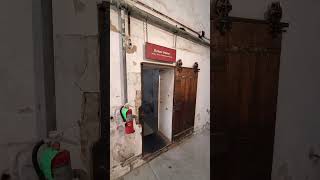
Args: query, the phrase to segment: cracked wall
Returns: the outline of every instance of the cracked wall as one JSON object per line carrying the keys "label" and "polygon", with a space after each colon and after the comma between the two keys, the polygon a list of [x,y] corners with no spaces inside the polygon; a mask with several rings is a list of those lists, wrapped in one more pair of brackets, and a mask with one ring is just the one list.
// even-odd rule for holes
{"label": "cracked wall", "polygon": [[[148,24],[148,33],[146,33],[146,23],[131,17],[131,38],[132,48],[127,48],[127,54],[128,100],[129,104],[133,106],[133,110],[138,115],[138,109],[141,104],[141,62],[151,62],[144,58],[144,45],[146,41],[146,36],[148,36],[148,42],[157,44],[171,48],[176,48],[177,52],[177,59],[182,59],[184,67],[192,67],[194,62],[198,62],[200,70],[198,80],[196,111],[195,130],[197,131],[208,125],[210,117],[210,83],[210,54],[209,47],[204,47],[189,41],[180,37],[176,38],[173,34]],[[139,158],[142,152],[142,138],[140,133],[141,129],[136,126],[136,133],[129,135],[124,135],[118,132],[114,121],[111,121],[111,149],[113,149],[111,153],[111,175],[113,178],[118,177],[130,171],[130,162],[128,166],[122,166],[123,162],[130,161],[130,155]],[[171,1],[145,1],[148,5],[161,5],[165,4],[172,9],[157,9],[179,20],[182,18],[181,13],[185,14],[190,8],[194,9],[184,17],[182,22],[196,29],[207,31],[208,36],[209,34],[209,9],[203,6],[209,6],[209,1],[204,1],[192,7],[195,3],[190,0],[182,5],[182,1],[173,2]],[[121,59],[119,26],[118,19],[118,11],[112,9],[110,16],[111,28],[110,32],[111,46],[111,69],[110,67],[111,80],[110,84],[112,84],[110,91],[111,103],[110,111],[113,112],[115,108],[121,104],[120,65],[119,63]],[[203,13],[196,19],[192,18],[195,12],[199,12]],[[206,26],[193,26],[198,23]],[[181,8],[176,8],[178,4]],[[140,160],[138,164],[144,162]],[[135,144],[130,142],[134,140]],[[177,39],[175,44],[175,38]]]}
{"label": "cracked wall", "polygon": [[[95,112],[94,104],[98,101],[94,94],[99,91],[98,45],[97,4],[101,0],[67,0],[65,1],[52,1],[53,13],[53,26],[56,96],[57,129],[65,132],[66,141],[62,143],[62,147],[71,151],[72,168],[81,168],[88,171],[88,146],[95,136],[97,116],[92,116]],[[1,79],[4,87],[0,96],[2,101],[7,103],[1,107],[1,118],[7,122],[0,126],[3,135],[1,140],[0,151],[2,156],[0,156],[1,162],[12,162],[19,151],[23,150],[39,138],[39,128],[36,120],[36,113],[40,111],[41,104],[37,104],[35,95],[39,95],[35,83],[40,76],[35,76],[35,54],[33,38],[37,35],[34,18],[38,17],[33,8],[33,1],[26,0],[24,1],[4,1],[5,6],[1,6],[2,18],[7,25],[0,30],[3,37],[2,42],[6,42],[0,58],[6,61],[6,66],[0,66]],[[133,105],[136,113],[140,103],[141,92],[140,63],[143,59],[143,49],[144,39],[142,22],[132,19],[132,32],[133,48],[127,49],[128,61],[129,102]],[[123,137],[114,128],[114,122],[111,122],[111,129],[114,145],[120,152],[114,152],[113,172],[125,172],[125,170],[139,166],[143,161],[139,158],[141,154],[141,128],[135,127],[136,133]],[[199,28],[209,31],[209,21],[203,22],[203,17],[209,15],[209,7],[194,0],[189,3],[179,0],[176,5],[169,1],[143,1],[156,6],[161,4],[163,12],[191,26],[197,27],[196,21],[202,22]],[[181,41],[177,44],[178,58],[193,59],[185,62],[185,66],[191,66],[194,61],[198,61],[206,73],[205,67],[209,67],[209,51],[187,41],[177,38]],[[117,13],[113,11],[111,19],[112,24],[111,29],[112,53],[110,74],[119,75],[119,51],[120,43]],[[173,35],[154,27],[150,26],[149,40],[161,45],[172,47]],[[120,84],[112,80],[111,89],[111,109],[121,104],[120,89]],[[86,93],[92,93],[92,98],[97,100],[90,101],[90,105],[85,103]],[[14,163],[2,164],[0,170],[2,171],[11,167]],[[184,12],[190,10],[197,19],[191,18],[180,19],[182,17],[188,17],[189,13]],[[205,74],[200,74],[199,81],[203,81]],[[82,107],[92,106],[92,111]],[[207,93],[200,88],[198,93]],[[17,13],[12,13],[11,9],[15,9]],[[204,122],[207,116],[201,116]],[[201,104],[197,108],[200,113]],[[15,125],[20,123],[21,129]],[[18,129],[22,133],[15,133]],[[23,77],[23,83],[21,79],[21,73]],[[91,121],[96,122],[90,125]]]}
{"label": "cracked wall", "polygon": [[[66,1],[53,1],[54,25],[55,67],[56,71],[57,124],[58,129],[67,129],[66,134],[76,143],[65,145],[72,153],[72,162],[73,168],[81,168],[88,169],[87,164],[88,160],[85,155],[88,150],[88,144],[89,140],[85,137],[90,135],[90,126],[94,132],[96,127],[89,125],[85,128],[77,125],[79,121],[83,123],[91,121],[85,117],[89,117],[94,121],[96,117],[92,117],[89,115],[95,111],[88,112],[82,108],[86,106],[84,99],[85,93],[89,92],[93,93],[99,91],[98,56],[98,47],[97,36],[98,32],[97,23],[97,9],[96,4],[100,1],[72,0]],[[201,70],[199,74],[196,113],[201,115],[196,122],[196,128],[199,129],[208,122],[210,115],[205,111],[210,107],[209,98],[209,87],[208,83],[210,62],[209,48],[200,46],[182,38],[178,37],[176,45],[177,53],[177,59],[181,58],[184,62],[184,66],[191,67],[194,62],[198,62]],[[143,163],[140,157],[142,152],[141,132],[141,128],[135,125],[136,132],[129,135],[125,135],[117,130],[115,119],[111,119],[110,124],[111,146],[111,172],[113,177],[119,176],[133,168]],[[141,74],[140,63],[145,61],[143,53],[145,39],[144,22],[132,18],[131,25],[131,32],[132,48],[126,48],[127,56],[128,98],[129,102],[133,107],[133,112],[138,115],[138,109],[141,104]],[[180,0],[174,3],[170,1],[143,1],[150,5],[161,5],[160,11],[196,29],[205,30],[208,37],[209,35],[209,0],[203,1],[201,4],[194,0],[189,0],[188,3]],[[110,29],[111,52],[110,57],[110,111],[112,116],[115,109],[121,105],[121,87],[119,78],[120,72],[120,42],[118,14],[113,8],[110,15],[111,26]],[[148,25],[149,30],[148,35],[149,41],[161,45],[173,48],[174,35],[150,25]],[[198,17],[196,18],[184,18],[186,17]]]}
{"label": "cracked wall", "polygon": [[[56,99],[57,123],[58,130],[65,130],[65,136],[75,143],[63,143],[64,147],[71,151],[72,168],[82,168],[88,171],[90,161],[89,158],[88,149],[93,140],[93,134],[97,131],[99,120],[97,112],[99,109],[99,97],[95,97],[99,90],[99,71],[98,48],[98,40],[97,36],[56,34],[55,39],[55,65]],[[86,107],[90,107],[92,109],[86,109]]]}
{"label": "cracked wall", "polygon": [[92,147],[95,142],[97,142],[100,136],[100,94],[97,92],[84,92],[82,98],[81,118],[80,125],[80,134],[81,152],[80,157],[86,168],[90,173],[92,176],[92,171],[91,167],[92,161],[91,156],[92,158]]}
{"label": "cracked wall", "polygon": [[[319,63],[316,42],[319,38],[319,24],[316,18],[318,14],[317,8],[320,3],[313,0],[301,1],[295,1],[281,0],[283,8],[284,20],[290,23],[289,32],[284,34],[280,74],[280,80],[273,171],[273,180],[291,179],[296,180],[304,179],[315,180],[320,179],[319,164],[309,160],[308,155],[310,147],[314,148],[315,152],[319,152],[319,113],[318,109],[319,105],[318,97],[319,87]],[[36,100],[35,73],[35,56],[33,36],[33,32],[36,28],[32,27],[34,20],[32,1],[28,0],[20,1],[11,1],[7,0],[0,2],[6,4],[0,6],[1,20],[6,26],[0,29],[1,42],[5,42],[1,48],[1,59],[4,63],[0,68],[0,78],[2,85],[0,96],[1,101],[0,116],[3,122],[0,127],[2,135],[0,139],[0,161],[9,163],[0,163],[0,172],[13,166],[15,155],[27,148],[29,144],[39,137],[36,119],[36,114],[41,106]],[[56,71],[57,119],[58,130],[63,130],[74,126],[78,127],[67,131],[67,136],[71,137],[73,144],[65,145],[72,151],[72,162],[74,168],[86,168],[85,162],[81,158],[81,129],[76,125],[81,119],[84,92],[93,92],[98,91],[98,82],[97,65],[98,61],[97,30],[97,0],[66,0],[64,1],[53,1],[53,15]],[[205,30],[209,36],[209,20],[205,14],[209,14],[209,1],[181,0],[173,2],[169,0],[143,0],[147,4],[189,26]],[[129,92],[129,102],[135,105],[135,111],[139,105],[139,98],[141,91],[139,83],[140,63],[143,59],[143,45],[145,38],[143,22],[132,19],[132,42],[135,48],[128,50],[128,62],[130,81],[135,82]],[[207,51],[188,41],[178,38],[177,49],[177,58],[186,59],[184,64],[189,67],[195,60],[200,62],[199,84],[207,83],[208,74],[203,73],[209,65]],[[271,0],[247,0],[239,1],[231,0],[233,7],[232,16],[263,19],[263,14]],[[119,75],[119,35],[117,13],[111,12],[111,39],[113,43],[112,48],[111,74]],[[208,102],[209,97],[208,90],[198,87],[198,94],[203,94],[197,103],[196,118],[198,128],[207,123],[210,113],[209,104],[199,102]],[[173,35],[149,25],[149,41],[169,47],[173,47]],[[120,85],[117,81],[113,81],[110,89],[112,110],[121,103]],[[115,156],[112,172],[125,172],[130,170],[130,166],[121,167],[122,155]],[[140,144],[135,144],[131,151],[137,156],[141,153]],[[114,122],[110,122],[112,137],[118,137],[114,128]],[[140,143],[139,132],[134,137],[136,142]],[[134,167],[142,161],[134,161]]]}
{"label": "cracked wall", "polygon": [[92,142],[97,138],[99,130],[99,104],[100,100],[98,95],[99,89],[99,56],[97,6],[98,1],[76,0],[69,0],[65,1],[53,1],[53,22],[55,65],[56,97],[57,129],[65,131],[65,135],[69,140],[62,145],[71,152],[71,157],[72,167],[83,169],[89,173],[91,160],[90,157]]}

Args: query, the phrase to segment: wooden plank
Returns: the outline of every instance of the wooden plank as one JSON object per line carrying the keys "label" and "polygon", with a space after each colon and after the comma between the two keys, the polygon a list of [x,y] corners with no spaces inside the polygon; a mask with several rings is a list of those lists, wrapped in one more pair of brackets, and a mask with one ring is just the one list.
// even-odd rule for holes
{"label": "wooden plank", "polygon": [[[268,28],[268,24],[257,21],[253,21],[245,19],[235,19],[232,30],[223,37],[217,32],[211,33],[211,39],[218,45],[212,47],[211,52],[215,52],[211,56],[212,63],[211,68],[213,72],[211,92],[214,107],[212,116],[213,124],[212,129],[214,133],[213,137],[214,146],[213,163],[214,168],[213,177],[216,180],[270,180],[272,167],[274,130],[276,119],[276,111],[279,70],[281,46],[281,36],[275,39],[269,34]],[[235,46],[272,49],[263,53],[253,53],[242,51],[227,51]]]}

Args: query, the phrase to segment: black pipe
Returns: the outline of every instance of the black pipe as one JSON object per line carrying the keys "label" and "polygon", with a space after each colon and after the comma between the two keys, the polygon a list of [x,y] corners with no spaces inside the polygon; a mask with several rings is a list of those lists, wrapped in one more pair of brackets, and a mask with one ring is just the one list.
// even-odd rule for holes
{"label": "black pipe", "polygon": [[39,180],[45,180],[45,177],[39,166],[37,156],[38,158],[38,151],[40,147],[44,144],[44,142],[42,139],[41,141],[37,143],[34,147],[32,151],[32,160],[33,166],[35,170],[37,175],[38,175]]}
{"label": "black pipe", "polygon": [[130,38],[131,36],[131,25],[130,18],[131,20],[130,15],[130,10],[128,13],[128,34]]}
{"label": "black pipe", "polygon": [[99,51],[100,59],[100,96],[101,101],[100,105],[101,111],[100,121],[101,125],[101,137],[106,139],[109,135],[107,130],[109,130],[107,127],[106,119],[108,119],[109,113],[109,100],[110,96],[109,91],[109,86],[110,76],[109,71],[110,45],[109,47],[110,41],[110,26],[109,22],[110,16],[110,4],[106,2],[102,4],[104,8],[100,7],[100,17],[102,22],[102,26],[100,29],[99,35],[100,45],[100,53]]}
{"label": "black pipe", "polygon": [[53,25],[52,4],[52,0],[42,0],[41,3],[42,14],[43,36],[43,62],[44,68],[43,66],[44,77],[45,97],[46,123],[47,134],[51,131],[56,130],[56,105],[55,84],[55,80],[54,57],[54,53],[53,30]]}
{"label": "black pipe", "polygon": [[110,46],[109,47],[110,41],[110,2],[103,1],[102,3],[98,5],[99,31],[99,38],[100,52],[99,56],[100,62],[100,137],[98,141],[93,144],[92,151],[92,168],[93,175],[92,179],[96,180],[100,180],[109,179],[110,165],[109,148],[110,144],[109,133],[110,128],[109,119],[109,102],[110,97],[109,90],[110,75],[108,71],[109,70]]}

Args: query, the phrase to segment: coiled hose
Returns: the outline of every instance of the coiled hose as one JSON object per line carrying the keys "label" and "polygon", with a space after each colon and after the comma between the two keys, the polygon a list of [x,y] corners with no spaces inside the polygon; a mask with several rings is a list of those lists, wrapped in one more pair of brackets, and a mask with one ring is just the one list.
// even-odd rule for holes
{"label": "coiled hose", "polygon": [[32,154],[32,162],[35,170],[38,176],[39,180],[46,180],[44,175],[40,168],[39,164],[38,163],[37,154],[38,156],[38,151],[40,148],[44,143],[44,141],[42,140],[36,144],[33,149]]}

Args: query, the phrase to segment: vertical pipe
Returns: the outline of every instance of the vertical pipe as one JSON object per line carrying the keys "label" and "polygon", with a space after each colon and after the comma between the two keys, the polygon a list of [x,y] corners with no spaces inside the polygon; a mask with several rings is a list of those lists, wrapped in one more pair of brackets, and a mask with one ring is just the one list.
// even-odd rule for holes
{"label": "vertical pipe", "polygon": [[54,62],[53,37],[53,31],[52,8],[52,0],[32,0],[32,20],[34,59],[34,63],[35,95],[36,103],[35,108],[37,123],[38,135],[40,138],[44,138],[48,136],[48,132],[56,129],[56,115],[55,82]]}
{"label": "vertical pipe", "polygon": [[47,130],[45,98],[44,72],[43,52],[42,50],[43,46],[42,35],[43,30],[42,21],[42,16],[38,15],[42,13],[41,6],[41,0],[32,0],[32,22],[33,40],[33,44],[34,66],[34,85],[35,93],[34,91],[35,101],[35,110],[37,130],[37,134],[39,138],[46,138],[47,136]]}
{"label": "vertical pipe", "polygon": [[110,152],[108,147],[110,146],[110,127],[109,118],[110,110],[109,112],[110,95],[109,91],[110,79],[110,74],[108,71],[110,64],[110,27],[110,4],[104,0],[101,4],[98,4],[98,8],[99,44],[100,78],[100,137],[98,141],[94,143],[91,150],[92,154],[92,175],[90,179],[99,180],[109,179],[110,165]]}
{"label": "vertical pipe", "polygon": [[122,59],[120,62],[121,81],[122,83],[122,104],[124,104],[128,102],[127,89],[127,74],[126,51],[126,43],[125,20],[125,9],[121,8],[120,9],[120,13],[119,18],[120,26],[121,44],[121,55]]}
{"label": "vertical pipe", "polygon": [[110,79],[110,75],[108,71],[109,66],[110,66],[109,62],[110,54],[110,45],[109,47],[110,40],[109,29],[110,9],[109,11],[110,6],[109,3],[103,3],[99,8],[99,23],[101,23],[99,29],[99,35],[100,39],[99,40],[100,50],[99,54],[100,68],[100,96],[101,101],[100,105],[101,113],[100,119],[101,129],[101,138],[106,138],[107,140],[107,136],[109,136],[107,125],[109,122],[105,120],[109,119],[109,108],[108,108],[110,101],[109,102],[110,95],[109,91]]}
{"label": "vertical pipe", "polygon": [[45,97],[46,114],[47,126],[47,135],[49,131],[56,130],[56,110],[55,87],[55,78],[54,59],[54,55],[53,32],[53,25],[52,4],[52,0],[42,0],[41,2],[42,9],[41,7],[42,11],[43,37],[43,46],[44,46],[43,50],[44,72]]}

